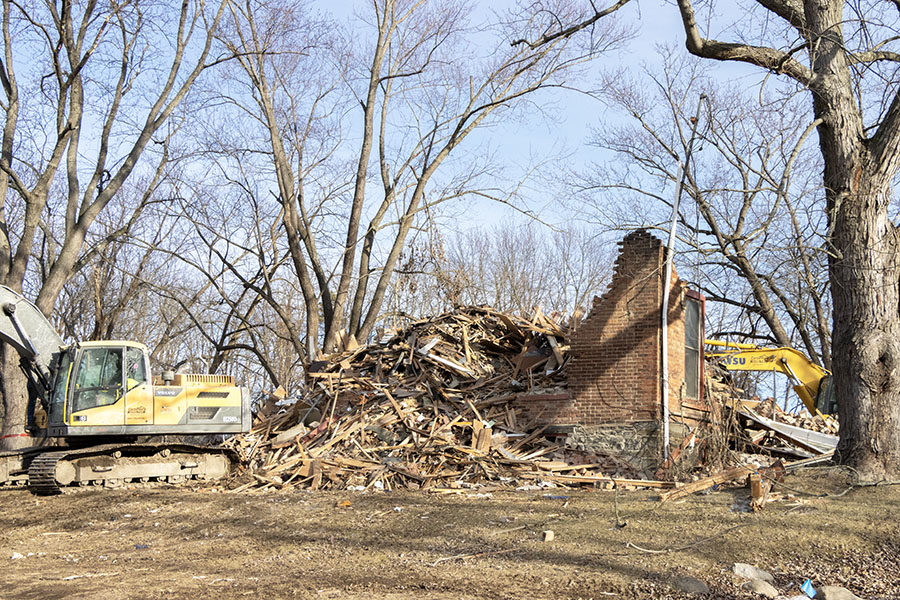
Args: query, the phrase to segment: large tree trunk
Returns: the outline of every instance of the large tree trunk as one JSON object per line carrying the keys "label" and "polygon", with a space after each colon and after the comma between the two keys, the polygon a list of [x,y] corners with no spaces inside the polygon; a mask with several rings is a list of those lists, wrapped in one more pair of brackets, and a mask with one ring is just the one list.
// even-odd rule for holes
{"label": "large tree trunk", "polygon": [[2,423],[0,423],[0,450],[8,450],[20,448],[32,445],[32,441],[25,431],[28,398],[27,379],[19,366],[20,360],[18,352],[8,344],[0,343],[0,394],[3,400],[1,408]]}
{"label": "large tree trunk", "polygon": [[900,301],[897,232],[889,217],[891,182],[898,166],[896,134],[889,130],[897,106],[892,107],[878,132],[866,138],[862,114],[857,104],[842,32],[842,3],[834,0],[814,0],[806,7],[807,22],[817,41],[812,66],[817,78],[812,89],[814,115],[822,121],[817,130],[824,163],[824,180],[830,233],[829,264],[833,312],[832,356],[835,388],[841,422],[837,461],[852,467],[867,481],[900,477]]}
{"label": "large tree trunk", "polygon": [[849,177],[847,193],[842,190],[832,190],[833,247],[830,262],[831,289],[834,306],[833,358],[835,391],[839,404],[840,436],[837,457],[840,463],[853,466],[865,480],[897,479],[900,475],[900,335],[900,267],[900,246],[896,229],[888,217],[889,183],[866,174],[872,167],[865,165],[845,172]]}

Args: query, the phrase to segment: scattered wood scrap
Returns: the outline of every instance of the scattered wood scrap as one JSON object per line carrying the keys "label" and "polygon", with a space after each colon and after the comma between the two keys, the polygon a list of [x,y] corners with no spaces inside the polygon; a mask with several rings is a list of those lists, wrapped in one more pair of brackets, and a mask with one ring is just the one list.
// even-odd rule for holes
{"label": "scattered wood scrap", "polygon": [[664,502],[670,500],[677,499],[698,492],[708,489],[717,485],[729,482],[746,476],[756,469],[751,466],[744,465],[728,469],[722,472],[684,485],[669,491],[661,493],[659,499]]}

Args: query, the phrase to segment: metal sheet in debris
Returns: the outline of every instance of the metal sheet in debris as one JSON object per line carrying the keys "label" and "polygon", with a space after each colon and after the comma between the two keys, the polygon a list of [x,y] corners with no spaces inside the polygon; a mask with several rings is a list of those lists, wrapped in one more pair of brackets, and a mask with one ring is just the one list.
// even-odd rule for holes
{"label": "metal sheet in debris", "polygon": [[821,453],[831,452],[836,448],[838,441],[838,436],[813,431],[799,427],[777,422],[757,414],[749,409],[742,409],[741,414],[753,421],[793,442],[807,449]]}

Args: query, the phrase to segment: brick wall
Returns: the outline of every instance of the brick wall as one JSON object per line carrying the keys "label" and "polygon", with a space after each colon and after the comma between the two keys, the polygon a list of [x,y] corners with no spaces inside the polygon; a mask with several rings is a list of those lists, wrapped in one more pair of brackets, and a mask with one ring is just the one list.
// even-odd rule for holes
{"label": "brick wall", "polygon": [[[572,340],[573,359],[568,368],[569,386],[575,409],[581,416],[580,425],[632,422],[659,421],[663,415],[660,399],[661,381],[661,352],[660,313],[662,302],[664,248],[662,242],[644,230],[628,234],[620,244],[620,252],[609,289],[602,298],[595,298],[592,309]],[[684,378],[684,285],[673,271],[673,281],[669,301],[669,381],[670,399],[678,400]]]}

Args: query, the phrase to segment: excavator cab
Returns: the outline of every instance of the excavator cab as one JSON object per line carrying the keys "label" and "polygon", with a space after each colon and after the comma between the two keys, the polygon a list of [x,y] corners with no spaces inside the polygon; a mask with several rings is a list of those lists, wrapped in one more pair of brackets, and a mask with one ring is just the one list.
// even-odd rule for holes
{"label": "excavator cab", "polygon": [[129,412],[135,413],[135,406],[142,404],[142,391],[147,393],[148,379],[148,363],[146,350],[142,345],[131,342],[88,342],[62,349],[50,401],[49,426],[77,426],[90,420],[103,425],[123,425],[129,422]]}
{"label": "excavator cab", "polygon": [[49,404],[48,435],[56,437],[225,433],[238,433],[249,429],[249,394],[246,388],[236,387],[231,376],[211,375],[172,375],[171,380],[151,382],[148,352],[143,344],[127,341],[81,342],[60,350]]}

